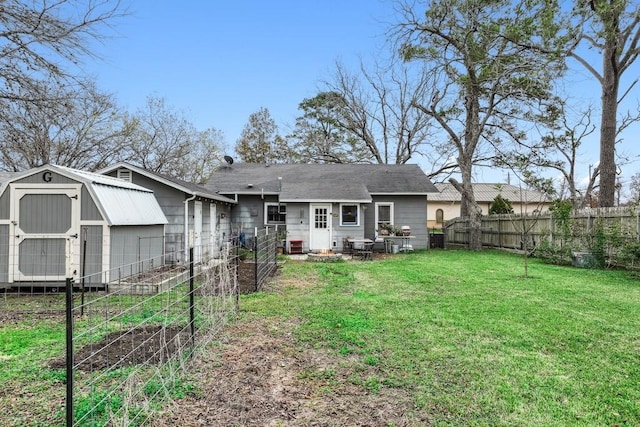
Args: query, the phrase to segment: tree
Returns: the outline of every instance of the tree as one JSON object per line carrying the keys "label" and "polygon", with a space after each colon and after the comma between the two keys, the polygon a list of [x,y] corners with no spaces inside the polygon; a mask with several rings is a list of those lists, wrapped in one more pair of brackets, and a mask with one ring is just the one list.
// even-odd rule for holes
{"label": "tree", "polygon": [[[435,151],[427,148],[430,142],[430,118],[412,107],[412,102],[427,96],[431,86],[423,73],[404,64],[396,62],[386,66],[376,64],[371,71],[361,62],[359,73],[351,73],[341,62],[336,62],[335,70],[332,77],[323,83],[324,90],[314,100],[323,102],[317,106],[327,109],[324,113],[320,112],[313,117],[320,125],[332,130],[333,148],[340,152],[334,157],[341,161],[345,158],[350,162],[388,164],[404,164],[417,155],[429,155]],[[313,145],[313,141],[308,141],[307,145]],[[330,160],[332,155],[327,156]]]}
{"label": "tree", "polygon": [[551,170],[559,173],[562,178],[559,193],[561,197],[567,197],[573,205],[574,209],[578,209],[589,204],[596,186],[599,170],[597,166],[589,168],[588,182],[586,186],[581,186],[578,173],[580,148],[587,137],[593,133],[596,128],[591,119],[593,113],[590,107],[583,111],[575,118],[569,117],[567,110],[568,100],[559,101],[549,106],[536,121],[544,126],[539,128],[540,138],[530,145],[520,144],[515,151],[504,153],[496,159],[498,165],[508,167],[523,177],[524,181],[548,194],[549,189],[539,187],[546,185],[547,180],[541,177],[542,170]]}
{"label": "tree", "polygon": [[124,157],[133,164],[154,172],[196,183],[204,183],[220,163],[220,149],[223,144],[223,133],[213,128],[202,131],[198,131],[193,124],[186,119],[183,113],[174,110],[168,106],[163,98],[148,96],[146,105],[129,118],[130,125],[134,128],[130,138],[128,153]]}
{"label": "tree", "polygon": [[51,93],[43,90],[52,86],[67,86],[76,79],[71,69],[82,61],[83,56],[93,56],[89,41],[104,39],[104,33],[115,19],[124,16],[119,0],[99,0],[93,1],[71,0],[59,0],[55,1],[37,0],[27,2],[19,0],[3,0],[0,9],[0,100],[29,102],[33,104],[51,102]]}
{"label": "tree", "polygon": [[[599,191],[599,206],[604,207],[614,206],[615,200],[617,171],[615,154],[618,131],[618,107],[620,102],[636,83],[636,78],[620,97],[620,84],[623,75],[636,60],[640,52],[640,6],[636,1],[624,0],[591,0],[577,3],[574,16],[579,20],[582,31],[574,48],[570,54],[593,75],[601,86],[600,158],[599,167],[600,176]],[[582,45],[586,45],[589,53],[596,52],[602,57],[602,67],[599,72],[591,60],[580,54],[578,47]]]}
{"label": "tree", "polygon": [[640,171],[631,176],[631,180],[629,186],[630,194],[631,192],[629,203],[635,205],[640,203]]}
{"label": "tree", "polygon": [[235,150],[242,161],[250,163],[285,163],[291,161],[295,161],[296,155],[288,145],[286,140],[278,134],[278,129],[276,124],[267,108],[263,107],[260,110],[250,115],[248,122],[243,129],[241,135],[236,144]]}
{"label": "tree", "polygon": [[359,140],[349,134],[341,124],[343,106],[345,102],[343,96],[337,92],[319,92],[315,97],[305,99],[298,105],[304,114],[297,118],[293,134],[289,137],[293,142],[294,151],[298,154],[300,163],[349,163],[372,162],[371,153]]}
{"label": "tree", "polygon": [[490,215],[497,214],[510,214],[514,213],[511,201],[507,199],[502,197],[499,193],[494,199],[491,204],[488,212]]}
{"label": "tree", "polygon": [[3,113],[0,117],[0,169],[8,171],[19,171],[47,164],[54,164],[87,170],[95,170],[106,166],[128,152],[128,137],[133,128],[127,124],[112,95],[101,93],[91,81],[69,87],[59,87],[53,82],[49,85],[39,81],[38,93],[47,99],[58,101],[33,103],[27,98],[19,97],[13,100],[0,99],[0,109]]}
{"label": "tree", "polygon": [[435,120],[457,151],[457,162],[463,182],[452,180],[452,184],[461,194],[461,215],[470,219],[470,249],[481,250],[480,209],[475,200],[472,189],[472,168],[484,142],[496,147],[505,142],[516,142],[524,139],[524,133],[518,129],[519,120],[525,120],[528,110],[550,98],[551,84],[557,72],[553,56],[524,46],[534,40],[546,43],[550,34],[556,34],[549,27],[549,16],[554,16],[555,10],[543,2],[532,1],[523,3],[500,0],[488,2],[480,0],[433,0],[424,5],[425,12],[419,16],[412,5],[401,4],[402,22],[395,27],[394,33],[405,61],[421,59],[431,70],[436,87],[431,98],[413,100],[414,107]]}

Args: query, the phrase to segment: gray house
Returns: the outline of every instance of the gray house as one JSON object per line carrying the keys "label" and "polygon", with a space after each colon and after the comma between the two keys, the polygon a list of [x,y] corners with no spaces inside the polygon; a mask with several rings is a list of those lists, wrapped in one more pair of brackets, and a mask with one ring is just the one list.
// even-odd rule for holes
{"label": "gray house", "polygon": [[234,230],[241,230],[250,235],[256,227],[272,226],[286,229],[286,237],[289,250],[292,242],[306,252],[330,249],[342,251],[344,238],[377,238],[381,224],[409,226],[414,237],[412,244],[414,248],[428,248],[427,215],[427,194],[439,192],[417,165],[325,164],[249,164],[237,163],[220,167],[205,186],[211,191],[228,196],[238,201],[231,211],[231,224]]}
{"label": "gray house", "polygon": [[99,173],[128,181],[153,190],[157,200],[168,221],[165,231],[165,249],[168,263],[180,263],[188,259],[189,245],[193,244],[195,261],[198,262],[211,256],[216,257],[223,243],[229,240],[231,231],[229,217],[231,206],[235,205],[236,201],[211,191],[201,186],[178,179],[152,172],[142,168],[125,163],[118,163],[99,171]]}
{"label": "gray house", "polygon": [[70,276],[77,280],[84,274],[88,283],[108,283],[121,277],[139,273],[162,263],[164,230],[167,220],[156,200],[152,191],[137,185],[105,176],[52,165],[47,165],[24,172],[2,175],[0,185],[0,282],[12,284],[29,284],[61,282]]}

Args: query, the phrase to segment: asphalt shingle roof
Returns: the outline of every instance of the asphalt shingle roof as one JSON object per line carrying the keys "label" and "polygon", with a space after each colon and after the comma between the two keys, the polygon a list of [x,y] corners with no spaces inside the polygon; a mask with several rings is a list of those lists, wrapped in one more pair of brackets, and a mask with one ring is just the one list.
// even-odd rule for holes
{"label": "asphalt shingle roof", "polygon": [[418,165],[407,164],[403,165],[358,164],[276,164],[270,165],[246,163],[238,163],[223,166],[216,171],[206,185],[209,190],[222,194],[280,194],[281,201],[356,201],[367,202],[371,201],[371,195],[391,194],[414,195],[425,195],[438,191]]}

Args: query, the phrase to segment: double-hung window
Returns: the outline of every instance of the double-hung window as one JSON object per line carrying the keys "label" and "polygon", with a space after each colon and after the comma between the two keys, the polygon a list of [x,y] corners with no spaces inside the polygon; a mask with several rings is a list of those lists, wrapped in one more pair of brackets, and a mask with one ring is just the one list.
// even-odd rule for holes
{"label": "double-hung window", "polygon": [[286,224],[286,204],[273,203],[271,204],[266,204],[265,207],[266,213],[265,211],[266,224]]}
{"label": "double-hung window", "polygon": [[355,226],[359,225],[359,204],[341,204],[340,209],[340,222],[342,226]]}
{"label": "double-hung window", "polygon": [[394,225],[394,206],[393,202],[377,202],[375,205],[375,221],[377,226],[377,230],[380,230],[382,225]]}

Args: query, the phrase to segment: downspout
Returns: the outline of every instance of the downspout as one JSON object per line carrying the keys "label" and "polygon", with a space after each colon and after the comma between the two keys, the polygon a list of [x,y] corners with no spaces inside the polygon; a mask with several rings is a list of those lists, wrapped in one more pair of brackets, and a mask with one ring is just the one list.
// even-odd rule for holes
{"label": "downspout", "polygon": [[196,196],[194,193],[192,196],[184,200],[185,207],[184,212],[184,259],[185,266],[189,259],[190,234],[189,231],[189,207],[188,209],[189,202],[195,200]]}

